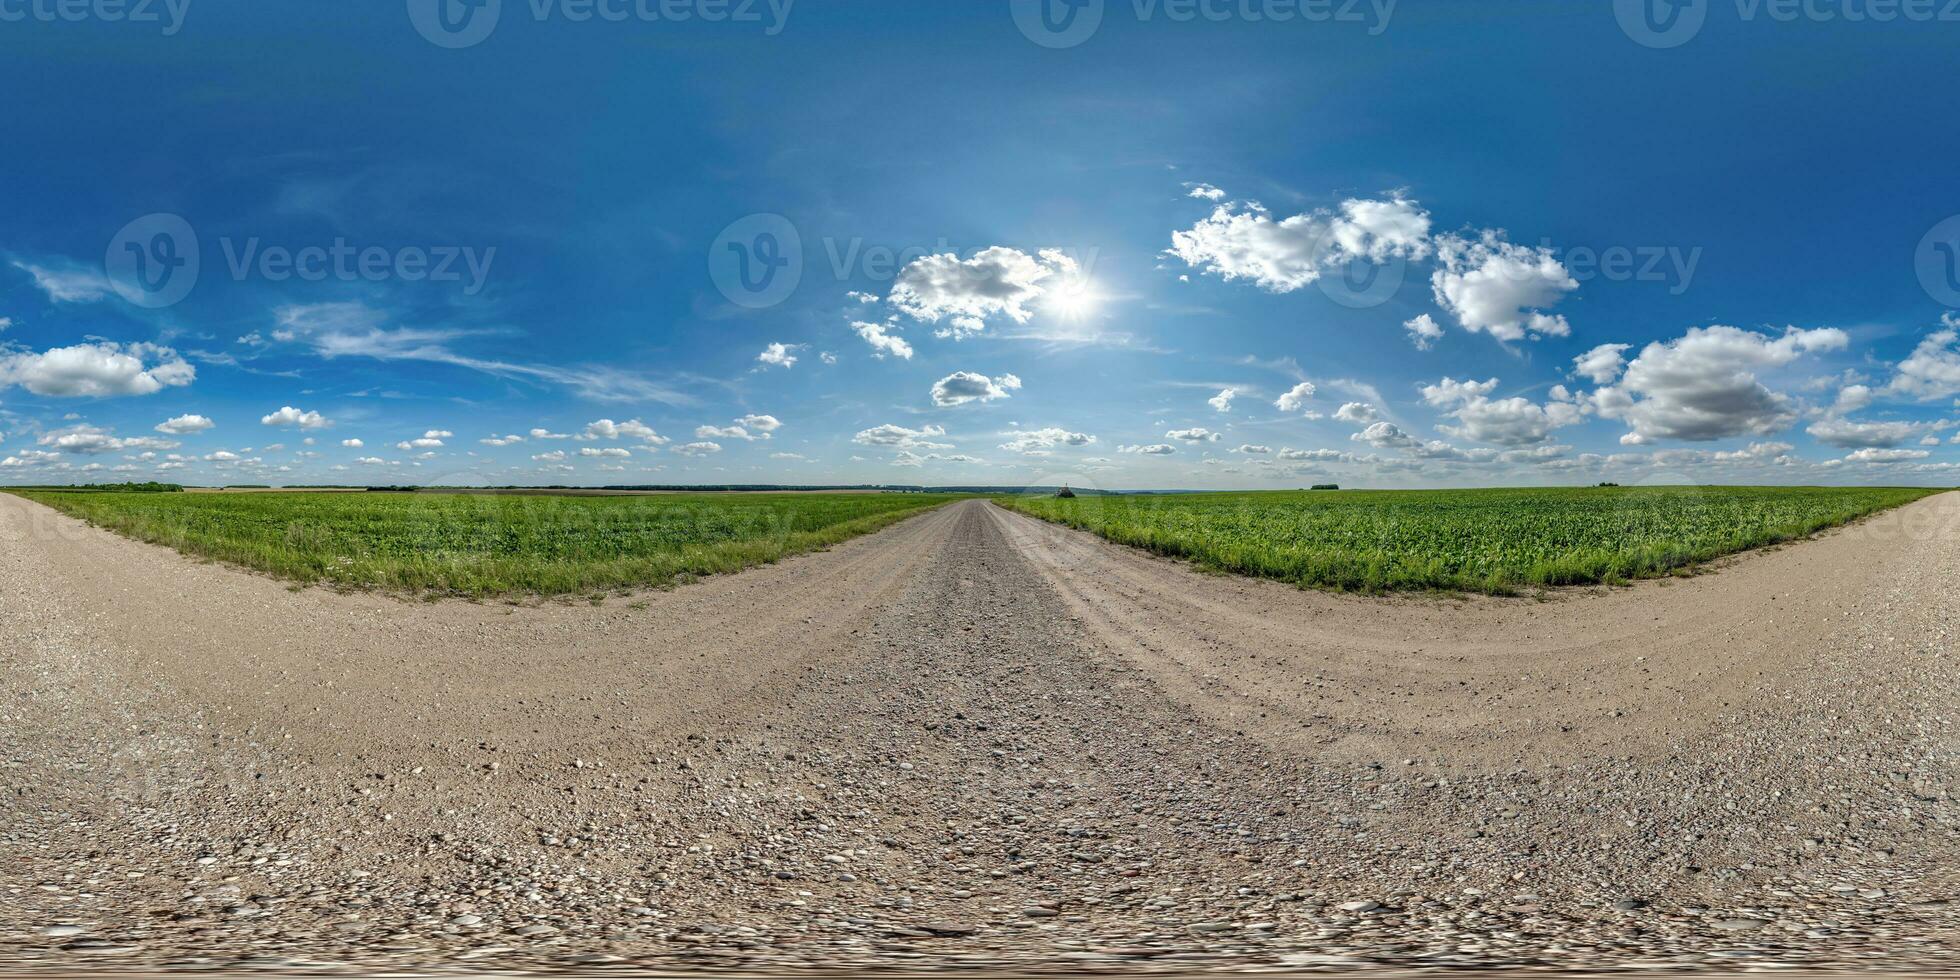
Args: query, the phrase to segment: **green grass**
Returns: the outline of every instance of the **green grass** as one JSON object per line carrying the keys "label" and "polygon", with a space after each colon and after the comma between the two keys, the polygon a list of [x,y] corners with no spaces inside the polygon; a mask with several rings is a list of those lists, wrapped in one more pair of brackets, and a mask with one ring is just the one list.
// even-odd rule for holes
{"label": "green grass", "polygon": [[1937,490],[1896,488],[1605,487],[1601,488],[1233,493],[1157,496],[1000,499],[1009,508],[1212,569],[1285,581],[1305,587],[1358,591],[1435,590],[1510,593],[1522,587],[1608,583],[1666,575],[1727,554],[1801,537],[1927,496]]}
{"label": "green grass", "polygon": [[912,494],[675,494],[635,496],[566,496],[346,493],[241,493],[237,494],[17,491],[22,496],[124,535],[302,583],[431,595],[487,596],[512,594],[567,595],[671,584],[701,575],[735,571],[867,534],[954,497]]}

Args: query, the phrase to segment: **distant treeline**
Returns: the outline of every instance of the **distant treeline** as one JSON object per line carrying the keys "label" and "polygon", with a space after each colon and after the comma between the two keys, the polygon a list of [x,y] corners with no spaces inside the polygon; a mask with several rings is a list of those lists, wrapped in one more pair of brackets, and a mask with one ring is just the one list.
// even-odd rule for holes
{"label": "distant treeline", "polygon": [[14,489],[77,492],[174,493],[183,492],[185,488],[178,484],[153,482],[134,483],[24,486]]}

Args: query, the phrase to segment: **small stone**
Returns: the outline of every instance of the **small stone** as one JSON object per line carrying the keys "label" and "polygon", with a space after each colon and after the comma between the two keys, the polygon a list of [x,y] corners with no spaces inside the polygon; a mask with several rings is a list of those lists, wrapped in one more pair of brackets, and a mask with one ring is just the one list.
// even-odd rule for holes
{"label": "small stone", "polygon": [[1354,913],[1364,913],[1381,908],[1381,904],[1373,900],[1357,900],[1344,903],[1338,907],[1343,911]]}

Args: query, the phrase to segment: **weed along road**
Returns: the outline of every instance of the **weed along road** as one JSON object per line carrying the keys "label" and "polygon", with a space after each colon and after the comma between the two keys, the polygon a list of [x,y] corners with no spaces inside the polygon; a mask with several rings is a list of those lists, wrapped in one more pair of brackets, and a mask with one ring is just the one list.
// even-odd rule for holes
{"label": "weed along road", "polygon": [[1941,963],[1959,941],[1954,638],[1960,603],[1960,494],[1941,494],[1687,578],[1529,596],[1346,596],[1212,574],[972,499],[925,511],[823,550],[665,590],[588,602],[419,601],[291,584],[120,537],[13,495],[0,495],[0,845],[0,970],[562,969],[576,967],[1197,971],[1244,967],[1628,966],[1735,969],[1763,963],[1900,968]]}

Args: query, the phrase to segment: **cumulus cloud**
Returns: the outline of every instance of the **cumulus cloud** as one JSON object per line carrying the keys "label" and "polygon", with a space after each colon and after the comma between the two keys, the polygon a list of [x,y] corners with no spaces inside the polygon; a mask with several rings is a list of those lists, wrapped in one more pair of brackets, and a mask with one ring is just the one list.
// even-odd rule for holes
{"label": "cumulus cloud", "polygon": [[1058,250],[1044,249],[1032,255],[1010,247],[993,246],[963,260],[951,252],[917,258],[900,271],[887,298],[892,307],[917,320],[946,326],[935,331],[936,336],[958,340],[984,332],[989,320],[998,316],[1021,325],[1032,320],[1035,305],[1053,289],[1081,277],[1079,263]]}
{"label": "cumulus cloud", "polygon": [[1187,197],[1216,202],[1221,201],[1226,197],[1226,192],[1218,187],[1206,183],[1199,182],[1184,185],[1188,188]]}
{"label": "cumulus cloud", "polygon": [[1380,417],[1378,412],[1372,405],[1361,402],[1346,402],[1334,413],[1334,418],[1340,421],[1359,426],[1364,426],[1377,421]]}
{"label": "cumulus cloud", "polygon": [[702,457],[721,452],[723,447],[709,440],[682,445],[675,448],[671,451],[681,456],[692,457]]}
{"label": "cumulus cloud", "polygon": [[1627,363],[1624,352],[1632,346],[1628,344],[1601,344],[1574,358],[1574,375],[1588,379],[1598,386],[1610,384],[1619,377]]}
{"label": "cumulus cloud", "polygon": [[422,450],[438,448],[445,446],[444,440],[453,437],[453,433],[446,430],[427,430],[422,437],[397,443],[396,448],[403,451]]}
{"label": "cumulus cloud", "polygon": [[1440,267],[1431,275],[1435,300],[1468,331],[1488,333],[1500,341],[1515,341],[1530,335],[1566,336],[1571,331],[1563,317],[1542,313],[1579,285],[1549,248],[1520,246],[1505,240],[1500,232],[1486,231],[1476,240],[1454,235],[1439,236],[1436,245]]}
{"label": "cumulus cloud", "polygon": [[1832,417],[1813,423],[1806,430],[1812,437],[1825,444],[1846,449],[1869,448],[1889,448],[1952,427],[1949,421],[1878,421],[1862,422]]}
{"label": "cumulus cloud", "polygon": [[1096,437],[1086,433],[1074,432],[1058,427],[1049,427],[1040,429],[1011,433],[1011,438],[999,447],[1004,450],[1031,455],[1039,455],[1059,447],[1082,447],[1096,443]]}
{"label": "cumulus cloud", "polygon": [[349,438],[342,440],[341,445],[347,448],[363,448],[364,444],[363,440],[356,438]]}
{"label": "cumulus cloud", "polygon": [[1943,329],[1928,334],[1917,345],[1911,355],[1897,365],[1895,376],[1888,386],[1889,390],[1920,401],[1929,401],[1960,397],[1960,349],[1956,349],[1956,341],[1960,341],[1960,315],[1949,313],[1942,318]]}
{"label": "cumulus cloud", "polygon": [[1438,427],[1446,434],[1473,441],[1506,446],[1529,446],[1545,443],[1554,429],[1578,424],[1584,420],[1584,407],[1568,397],[1560,400],[1563,389],[1556,389],[1554,400],[1541,405],[1521,397],[1492,400],[1487,396],[1498,385],[1495,377],[1483,382],[1459,381],[1446,377],[1437,384],[1421,388],[1424,400],[1433,407],[1447,410],[1443,414],[1458,421],[1456,425]]}
{"label": "cumulus cloud", "polygon": [[1928,458],[1932,454],[1925,450],[1874,448],[1867,448],[1855,451],[1845,456],[1844,461],[1850,463],[1873,463],[1882,464],[1921,460]]}
{"label": "cumulus cloud", "polygon": [[950,407],[975,402],[984,402],[1008,398],[1011,392],[1022,387],[1020,379],[1012,374],[1002,374],[997,379],[973,372],[961,371],[949,375],[936,382],[931,390],[932,402],[941,407]]}
{"label": "cumulus cloud", "polygon": [[1158,444],[1154,445],[1137,445],[1119,446],[1117,451],[1120,453],[1156,456],[1167,456],[1176,453],[1176,447],[1165,444]]}
{"label": "cumulus cloud", "polygon": [[745,441],[753,441],[758,437],[739,425],[734,425],[725,427],[708,425],[697,426],[694,434],[697,439],[707,439],[722,438],[739,439]]}
{"label": "cumulus cloud", "polygon": [[113,436],[113,431],[86,424],[79,424],[46,433],[36,441],[47,451],[59,454],[98,455],[133,450],[164,450],[177,448],[181,443],[152,437],[138,437],[124,438]]}
{"label": "cumulus cloud", "polygon": [[800,350],[802,345],[788,345],[778,342],[771,342],[755,359],[765,365],[779,366],[787,369],[793,367],[798,358],[794,351]]}
{"label": "cumulus cloud", "polygon": [[564,461],[567,457],[567,453],[562,450],[553,450],[542,453],[533,455],[532,460],[542,462],[555,463]]}
{"label": "cumulus cloud", "polygon": [[1292,412],[1300,410],[1309,399],[1313,398],[1317,389],[1314,383],[1302,381],[1278,398],[1274,404],[1280,410],[1286,412]]}
{"label": "cumulus cloud", "polygon": [[1406,321],[1403,325],[1417,349],[1424,351],[1432,349],[1434,343],[1442,337],[1444,331],[1431,314],[1425,313]]}
{"label": "cumulus cloud", "polygon": [[1249,455],[1266,455],[1272,452],[1270,447],[1262,445],[1254,445],[1248,444],[1237,447],[1236,452]]}
{"label": "cumulus cloud", "polygon": [[[852,329],[873,349],[874,357],[882,359],[888,356],[909,361],[913,356],[914,351],[910,344],[902,338],[892,333],[890,325],[881,323],[860,321],[852,323]],[[835,362],[832,357],[827,363]]]}
{"label": "cumulus cloud", "polygon": [[[655,446],[666,444],[669,440],[661,436],[653,429],[636,418],[622,423],[605,417],[588,423],[582,433],[574,438],[580,441],[615,440],[622,438],[636,439]],[[534,429],[531,437],[535,439],[561,439],[566,437],[540,429]]]}
{"label": "cumulus cloud", "polygon": [[1226,413],[1230,411],[1232,402],[1239,392],[1237,388],[1231,387],[1225,387],[1206,402],[1215,410],[1221,413]]}
{"label": "cumulus cloud", "polygon": [[1718,325],[1691,329],[1681,339],[1650,343],[1625,369],[1617,385],[1597,389],[1590,398],[1601,415],[1626,422],[1631,429],[1620,441],[1633,446],[1659,439],[1703,441],[1747,435],[1771,435],[1786,428],[1796,420],[1796,409],[1787,397],[1764,386],[1756,372],[1784,367],[1807,354],[1843,349],[1849,338],[1842,330],[1788,328],[1780,337]]}
{"label": "cumulus cloud", "polygon": [[891,424],[885,424],[860,431],[853,437],[853,442],[864,445],[912,449],[941,449],[952,448],[951,444],[932,441],[946,436],[946,429],[932,424],[919,429],[912,429]]}
{"label": "cumulus cloud", "polygon": [[501,436],[493,434],[492,436],[478,440],[481,444],[494,447],[504,447],[524,442],[526,437],[516,434],[503,435]]}
{"label": "cumulus cloud", "polygon": [[206,431],[214,427],[216,423],[207,417],[196,414],[186,414],[169,419],[155,426],[155,431],[171,435],[188,435]]}
{"label": "cumulus cloud", "polygon": [[286,426],[295,426],[304,430],[314,430],[330,427],[333,423],[316,411],[304,411],[292,406],[286,406],[261,418],[262,425],[279,427]]}
{"label": "cumulus cloud", "polygon": [[1421,258],[1429,253],[1430,215],[1417,204],[1400,196],[1377,200],[1352,199],[1342,203],[1337,212],[1318,211],[1277,219],[1258,202],[1221,206],[1189,229],[1174,232],[1168,253],[1193,268],[1229,281],[1243,279],[1273,293],[1289,293],[1317,281],[1327,269],[1357,258],[1383,263],[1395,258]]}
{"label": "cumulus cloud", "polygon": [[1167,431],[1165,434],[1168,439],[1190,443],[1218,442],[1223,438],[1222,434],[1200,427]]}
{"label": "cumulus cloud", "polygon": [[629,450],[615,447],[598,448],[594,447],[584,447],[579,450],[580,457],[589,458],[630,458],[632,454]]}
{"label": "cumulus cloud", "polygon": [[744,427],[752,432],[760,434],[764,438],[769,438],[772,433],[782,427],[783,423],[774,416],[763,414],[748,414],[736,420],[737,424]]}
{"label": "cumulus cloud", "polygon": [[19,350],[0,352],[0,387],[19,386],[44,397],[102,397],[150,395],[168,387],[185,387],[195,380],[195,369],[170,348],[148,343],[119,344],[108,342],[92,342],[37,353]]}

